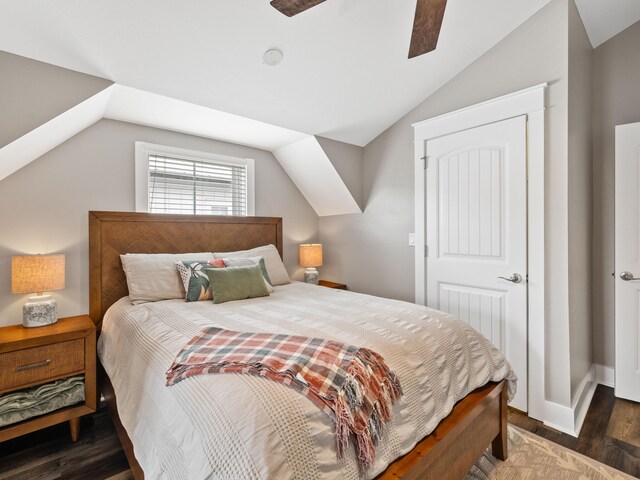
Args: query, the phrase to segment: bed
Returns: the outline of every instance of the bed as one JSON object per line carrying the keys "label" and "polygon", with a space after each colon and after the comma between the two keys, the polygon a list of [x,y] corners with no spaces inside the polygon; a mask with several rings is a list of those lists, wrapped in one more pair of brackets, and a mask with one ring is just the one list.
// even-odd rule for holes
{"label": "bed", "polygon": [[[508,386],[514,387],[514,377],[502,355],[485,342],[478,342],[475,334],[459,320],[421,306],[294,282],[276,288],[270,297],[238,301],[213,307],[207,302],[164,301],[134,306],[127,300],[127,285],[119,255],[126,253],[176,253],[192,251],[227,252],[274,244],[282,257],[282,222],[281,218],[160,215],[136,213],[90,212],[90,315],[101,330],[101,389],[136,480],[162,478],[304,478],[461,479],[490,443],[497,458],[506,459],[506,423]],[[365,343],[383,355],[402,380],[406,396],[396,405],[373,467],[365,472],[359,471],[353,457],[336,460],[331,420],[303,397],[281,385],[245,375],[208,375],[167,389],[162,375],[181,346],[202,326],[222,323],[237,329],[274,330],[274,325],[288,333],[330,337],[354,343]],[[474,344],[466,351],[458,351],[464,343]],[[420,360],[427,354],[432,361]]]}

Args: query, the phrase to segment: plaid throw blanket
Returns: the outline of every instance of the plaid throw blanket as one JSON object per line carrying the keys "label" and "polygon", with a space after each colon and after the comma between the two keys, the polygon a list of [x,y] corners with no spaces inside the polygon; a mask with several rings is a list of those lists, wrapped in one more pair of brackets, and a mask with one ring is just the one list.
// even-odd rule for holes
{"label": "plaid throw blanket", "polygon": [[244,373],[262,376],[289,386],[304,394],[334,419],[338,457],[342,458],[344,452],[353,437],[359,465],[364,469],[370,467],[375,459],[375,447],[381,436],[383,424],[391,419],[391,406],[402,396],[402,389],[395,373],[389,369],[381,356],[371,350],[324,339],[280,334],[238,332],[216,328],[207,328],[188,342],[177,356],[172,366],[167,372],[167,386],[173,385],[191,376],[206,373]]}

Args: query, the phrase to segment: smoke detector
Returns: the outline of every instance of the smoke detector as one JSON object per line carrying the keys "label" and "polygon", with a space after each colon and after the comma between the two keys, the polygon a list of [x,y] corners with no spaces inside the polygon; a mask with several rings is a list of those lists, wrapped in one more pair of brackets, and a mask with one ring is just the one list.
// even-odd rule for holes
{"label": "smoke detector", "polygon": [[275,66],[279,64],[283,59],[283,53],[278,49],[269,49],[264,53],[263,60],[265,65],[271,66]]}

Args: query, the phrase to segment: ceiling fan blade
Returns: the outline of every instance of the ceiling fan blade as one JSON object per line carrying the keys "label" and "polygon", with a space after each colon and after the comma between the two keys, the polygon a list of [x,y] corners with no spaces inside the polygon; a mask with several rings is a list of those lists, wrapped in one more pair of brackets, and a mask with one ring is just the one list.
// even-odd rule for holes
{"label": "ceiling fan blade", "polygon": [[434,50],[436,48],[446,6],[447,0],[417,0],[414,22],[411,41],[408,58],[412,58]]}
{"label": "ceiling fan blade", "polygon": [[326,0],[272,0],[270,3],[273,7],[285,15],[291,17],[300,13],[325,1]]}

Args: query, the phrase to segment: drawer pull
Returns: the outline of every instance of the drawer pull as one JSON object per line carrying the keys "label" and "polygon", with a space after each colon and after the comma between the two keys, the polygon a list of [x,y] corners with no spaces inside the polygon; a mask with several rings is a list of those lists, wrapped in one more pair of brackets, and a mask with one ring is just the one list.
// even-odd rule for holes
{"label": "drawer pull", "polygon": [[16,372],[20,372],[22,371],[34,369],[47,366],[51,364],[51,359],[46,360],[30,364],[20,366],[16,367]]}

